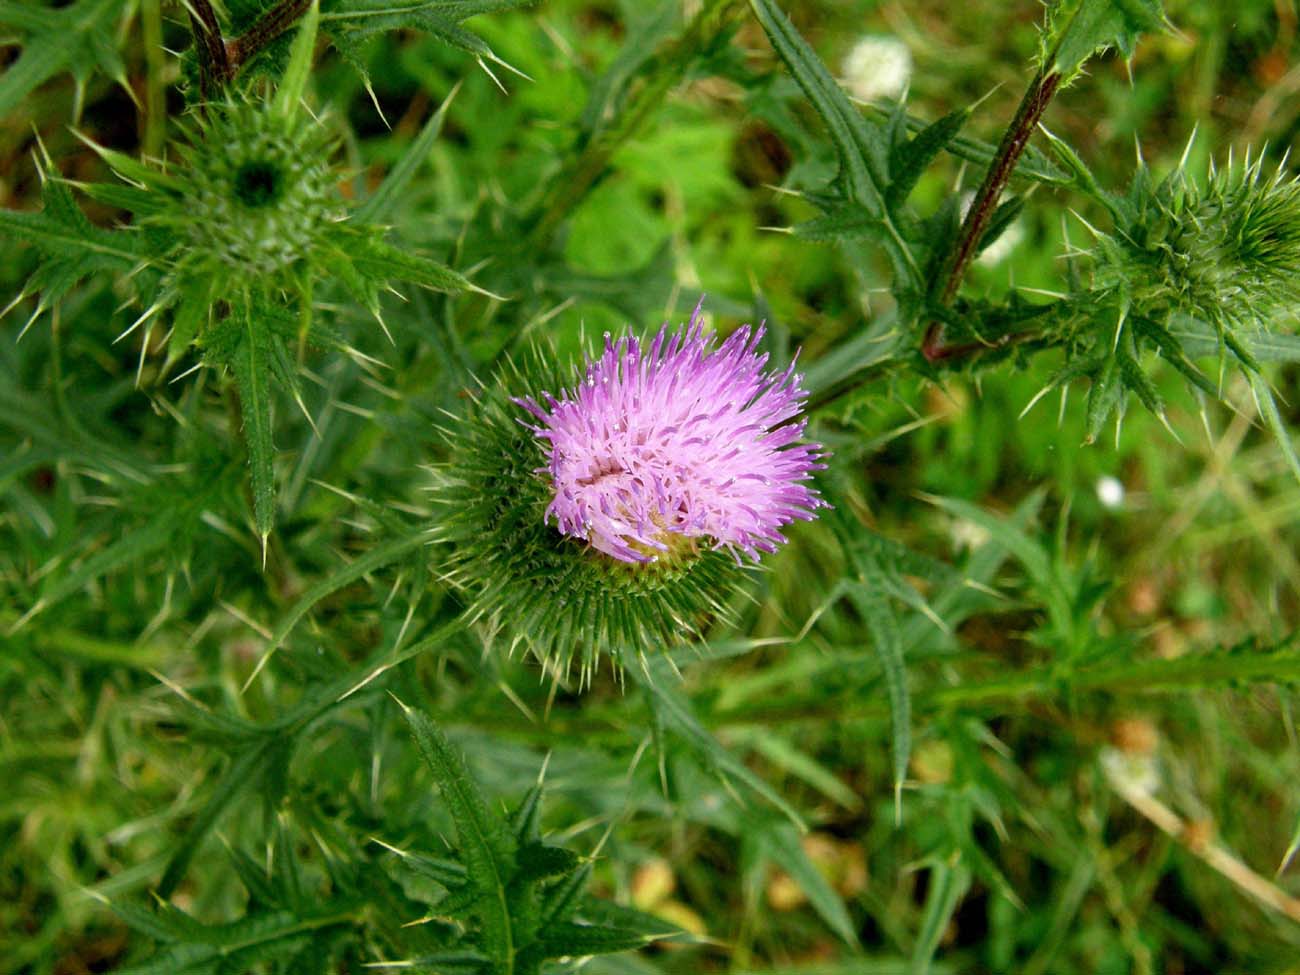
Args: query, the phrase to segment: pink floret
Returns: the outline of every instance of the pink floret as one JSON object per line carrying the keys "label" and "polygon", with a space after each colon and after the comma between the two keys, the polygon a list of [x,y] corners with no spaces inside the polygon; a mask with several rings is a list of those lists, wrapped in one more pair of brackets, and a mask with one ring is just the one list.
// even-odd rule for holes
{"label": "pink floret", "polygon": [[666,324],[647,347],[631,335],[613,341],[607,333],[602,355],[589,363],[575,390],[518,401],[538,422],[530,427],[547,445],[555,495],[545,514],[564,534],[589,541],[594,548],[625,562],[649,562],[668,549],[672,535],[703,540],[754,560],[786,541],[780,530],[795,519],[810,520],[826,503],[807,482],[822,465],[820,444],[799,443],[807,421],[799,415],[806,393],[792,367],[780,373],[763,371],[767,356],[756,351],[764,330],[742,327],[716,348],[702,330],[698,307],[688,327],[670,333]]}

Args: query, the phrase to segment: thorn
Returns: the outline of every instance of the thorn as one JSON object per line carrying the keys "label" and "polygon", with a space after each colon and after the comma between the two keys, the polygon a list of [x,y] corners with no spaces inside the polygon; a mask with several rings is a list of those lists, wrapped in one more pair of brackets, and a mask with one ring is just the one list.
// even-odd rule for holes
{"label": "thorn", "polygon": [[201,359],[193,365],[193,366],[169,381],[169,385],[175,383],[199,370],[204,365]]}
{"label": "thorn", "polygon": [[1177,168],[1182,171],[1186,167],[1199,130],[1199,120],[1194,126],[1180,159]]}
{"label": "thorn", "polygon": [[482,57],[478,57],[476,60],[480,68],[487,74],[502,93],[509,95],[508,91],[502,83],[485,62]]}
{"label": "thorn", "polygon": [[531,82],[535,82],[535,79],[530,76],[499,57],[495,53],[489,52],[487,56],[494,63],[499,65],[519,77]]}
{"label": "thorn", "polygon": [[2,319],[27,296],[26,291],[20,291],[0,312],[0,319]]}
{"label": "thorn", "polygon": [[472,292],[480,294],[502,302],[506,302],[512,300],[507,297],[499,295],[476,285],[471,282],[466,288]]}
{"label": "thorn", "polygon": [[1023,419],[1044,396],[1052,390],[1053,386],[1049,383],[1036,393],[1018,415],[1017,419]]}
{"label": "thorn", "polygon": [[306,407],[299,390],[295,388],[293,391],[293,397],[300,410],[309,424],[318,440],[321,438],[320,431]]}
{"label": "thorn", "polygon": [[134,383],[136,389],[140,389],[143,368],[151,339],[154,322],[152,320],[145,330],[142,340],[141,346]]}
{"label": "thorn", "polygon": [[128,336],[142,324],[147,320],[158,313],[163,307],[160,303],[156,302],[144,312],[124,331],[115,338],[111,344],[116,344]]}
{"label": "thorn", "polygon": [[391,131],[392,127],[386,118],[380,105],[375,91],[368,78],[367,78],[364,85],[375,109],[385,127]]}

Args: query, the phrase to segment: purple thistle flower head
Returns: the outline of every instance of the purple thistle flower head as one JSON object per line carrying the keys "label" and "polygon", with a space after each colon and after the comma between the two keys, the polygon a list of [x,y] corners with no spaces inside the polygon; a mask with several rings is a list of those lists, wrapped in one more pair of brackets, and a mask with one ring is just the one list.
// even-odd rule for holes
{"label": "purple thistle flower head", "polygon": [[698,306],[688,326],[671,333],[666,324],[648,345],[629,335],[613,341],[607,333],[603,353],[588,364],[576,387],[556,397],[546,392],[540,404],[531,398],[516,400],[539,421],[529,429],[549,445],[549,471],[556,494],[545,512],[563,534],[588,541],[596,549],[624,562],[643,563],[695,549],[696,539],[754,560],[786,541],[780,530],[795,519],[810,520],[826,503],[808,482],[821,465],[821,445],[799,442],[807,423],[799,414],[806,395],[794,370],[764,372],[768,356],[757,351],[764,329],[740,328],[718,347],[703,330]]}

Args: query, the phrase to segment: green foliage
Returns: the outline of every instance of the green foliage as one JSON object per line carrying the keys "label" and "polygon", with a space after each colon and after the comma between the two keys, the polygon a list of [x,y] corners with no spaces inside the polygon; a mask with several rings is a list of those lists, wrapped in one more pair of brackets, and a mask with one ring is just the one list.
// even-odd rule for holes
{"label": "green foliage", "polygon": [[1168,24],[1160,0],[1057,0],[1050,8],[1042,39],[1042,69],[1061,75],[1068,80],[1078,76],[1087,61],[1097,53],[1113,48],[1126,58],[1132,58],[1139,36]]}
{"label": "green foliage", "polygon": [[438,0],[396,5],[384,0],[334,0],[325,4],[322,18],[326,35],[346,60],[367,76],[363,51],[365,43],[382,32],[409,30],[424,32],[440,41],[473,55],[482,67],[491,74],[487,63],[497,64],[511,71],[516,71],[495,53],[489,44],[478,35],[462,26],[463,20],[483,14],[499,13],[531,6],[536,0]]}
{"label": "green foliage", "polygon": [[8,66],[0,78],[0,116],[12,112],[35,88],[59,74],[69,71],[73,76],[76,90],[73,108],[74,121],[80,118],[89,79],[97,72],[107,75],[124,88],[129,90],[123,59],[112,37],[113,30],[126,13],[126,0],[80,0],[59,9],[36,0],[6,0],[0,7],[0,25],[18,30],[22,38],[22,51],[16,62]]}
{"label": "green foliage", "polygon": [[[1288,971],[1300,949],[1295,717],[1300,676],[1296,373],[1300,203],[1293,163],[1257,147],[1293,142],[1300,110],[1287,91],[1298,42],[1274,0],[1066,0],[1051,4],[679,2],[253,0],[0,5],[7,68],[0,78],[0,275],[11,296],[0,365],[0,975],[91,971],[282,975],[369,971],[610,975]],[[546,524],[545,454],[516,398],[567,387],[591,336],[682,320],[705,291],[715,329],[765,320],[771,361],[801,363],[812,435],[830,454],[818,488],[834,506],[755,568],[703,549],[639,569],[614,563]],[[863,31],[907,48],[916,68],[897,100],[860,95],[850,54]]]}
{"label": "green foliage", "polygon": [[458,754],[438,726],[424,714],[402,705],[405,717],[455,823],[464,875],[433,908],[438,916],[450,919],[472,919],[476,928],[449,954],[420,958],[415,964],[437,968],[454,958],[464,971],[491,975],[538,975],[549,959],[584,957],[629,950],[678,933],[670,926],[611,904],[600,905],[580,894],[590,872],[589,866],[563,848],[544,844],[539,830],[540,783],[526,796],[509,820],[490,810]]}

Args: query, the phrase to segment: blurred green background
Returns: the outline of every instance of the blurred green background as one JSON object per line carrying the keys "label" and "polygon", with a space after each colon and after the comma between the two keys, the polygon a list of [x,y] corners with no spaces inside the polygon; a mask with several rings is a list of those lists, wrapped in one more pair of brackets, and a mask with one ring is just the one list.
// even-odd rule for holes
{"label": "blurred green background", "polygon": [[[405,357],[381,377],[346,362],[309,361],[320,439],[286,406],[278,417],[287,513],[264,578],[246,525],[216,513],[168,554],[114,567],[20,630],[12,628],[53,578],[145,524],[173,495],[131,482],[134,471],[189,465],[189,492],[213,485],[215,512],[239,509],[236,439],[215,379],[196,392],[160,379],[151,359],[135,389],[139,344],[112,342],[137,314],[106,286],[85,289],[15,342],[32,302],[5,317],[0,353],[0,777],[0,974],[110,972],[135,950],[127,932],[95,898],[147,890],[223,758],[172,720],[173,686],[265,718],[295,693],[272,679],[247,698],[236,695],[272,621],[343,552],[363,548],[374,526],[320,482],[422,511],[422,465],[436,452],[432,425],[459,395],[438,324],[444,308],[420,297],[388,317]],[[801,845],[842,901],[870,959],[908,958],[925,927],[937,860],[955,843],[978,862],[973,885],[938,929],[935,972],[1300,972],[1300,864],[1283,862],[1300,834],[1300,757],[1293,685],[1226,687],[1155,696],[1133,686],[1098,694],[1051,693],[1051,665],[1069,641],[1045,614],[1042,582],[1005,568],[991,582],[1002,598],[965,622],[948,649],[912,662],[914,692],[1016,673],[1047,674],[1032,690],[969,706],[920,701],[901,824],[896,823],[881,678],[857,673],[861,626],[841,606],[805,638],[688,668],[683,688],[708,726],[813,822]],[[1299,490],[1241,388],[1238,412],[1196,402],[1168,375],[1171,432],[1135,409],[1116,436],[1083,447],[1083,394],[1027,406],[1060,365],[1053,355],[939,383],[895,376],[815,429],[836,454],[827,482],[833,500],[889,539],[967,566],[989,532],[925,500],[941,494],[1005,515],[1042,492],[1030,535],[1089,652],[1125,660],[1165,660],[1227,646],[1244,653],[1288,643],[1300,619]],[[720,328],[765,315],[776,341],[813,362],[887,308],[885,268],[866,255],[799,242],[778,231],[816,212],[776,187],[832,174],[821,131],[750,18],[678,88],[572,215],[543,297],[503,308],[468,301],[454,309],[455,351],[473,367],[503,343],[543,331],[571,350],[580,336],[684,315],[703,292]],[[535,666],[466,644],[416,669],[489,791],[515,799],[550,752],[550,826],[590,852],[608,825],[597,887],[708,936],[703,946],[651,949],[642,960],[592,962],[590,972],[897,972],[901,963],[855,960],[770,847],[787,834],[747,820],[705,768],[643,754],[644,718],[607,674],[584,699],[563,691],[552,715]],[[469,22],[529,81],[499,72],[505,92],[466,55],[414,34],[389,35],[367,49],[368,92],[354,66],[326,53],[312,84],[344,135],[343,188],[355,196],[376,185],[436,106],[461,82],[443,134],[403,207],[397,229],[410,244],[479,261],[490,221],[544,193],[598,79],[661,4],[545,0],[533,10]],[[1169,0],[1170,33],[1144,39],[1131,63],[1103,57],[1050,108],[1044,124],[1070,141],[1110,186],[1124,186],[1138,151],[1159,172],[1175,164],[1189,141],[1200,165],[1251,149],[1280,159],[1300,134],[1300,57],[1295,0]],[[864,35],[888,36],[911,52],[910,111],[927,120],[982,98],[966,132],[996,142],[1029,80],[1042,7],[1032,0],[799,1],[785,7],[834,71]],[[178,5],[139,0],[120,32],[129,92],[100,76],[89,81],[78,130],[113,149],[156,151],[170,132],[144,110],[152,92],[180,111],[178,58],[147,51],[142,25],[156,17],[172,52],[189,43]],[[0,206],[38,206],[37,139],[66,178],[104,179],[104,165],[71,134],[76,88],[67,75],[42,86],[0,122]],[[368,783],[362,733],[346,726],[305,744],[295,766],[295,815],[328,821],[367,789],[410,817],[433,814],[405,756]],[[1014,247],[974,269],[968,293],[1063,288],[1065,251],[1088,243],[1070,202],[1039,189],[1013,232]],[[824,522],[772,560],[739,612],[745,633],[760,639],[798,633],[840,570]],[[324,642],[343,655],[402,624],[404,578],[349,588],[312,616],[297,649]],[[236,914],[244,897],[215,840],[205,845],[177,899],[204,918]],[[917,196],[925,211],[980,178],[951,159],[925,177]],[[1149,782],[1187,831],[1169,835],[1121,787]],[[0,296],[16,295],[35,263],[30,251],[5,242]],[[218,834],[236,846],[263,827],[253,806],[224,818]],[[1300,427],[1300,385],[1293,366],[1274,378]],[[4,458],[52,444],[49,461],[13,475]],[[1270,906],[1242,891],[1243,876],[1279,896]],[[91,220],[109,225],[121,214],[83,199]],[[358,348],[394,358],[373,328]],[[1204,854],[1218,848],[1235,852],[1237,868]]]}

